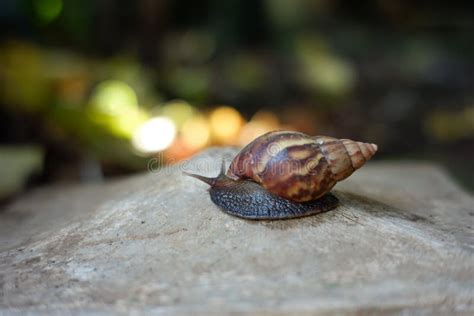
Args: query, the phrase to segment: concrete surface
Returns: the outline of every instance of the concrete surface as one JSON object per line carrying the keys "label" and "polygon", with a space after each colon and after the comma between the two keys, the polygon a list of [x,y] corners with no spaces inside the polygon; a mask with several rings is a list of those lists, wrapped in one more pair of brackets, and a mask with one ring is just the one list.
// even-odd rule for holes
{"label": "concrete surface", "polygon": [[474,312],[474,199],[450,181],[442,170],[430,164],[416,163],[385,163],[371,162],[334,189],[342,204],[333,211],[306,218],[281,221],[250,221],[232,217],[219,211],[210,201],[205,184],[181,174],[183,169],[208,175],[217,175],[222,155],[230,161],[236,149],[210,149],[184,164],[100,185],[40,188],[11,203],[0,215],[0,314],[82,314],[91,315],[108,313],[139,314],[222,314],[236,312],[259,314],[315,314],[408,313],[469,314]]}

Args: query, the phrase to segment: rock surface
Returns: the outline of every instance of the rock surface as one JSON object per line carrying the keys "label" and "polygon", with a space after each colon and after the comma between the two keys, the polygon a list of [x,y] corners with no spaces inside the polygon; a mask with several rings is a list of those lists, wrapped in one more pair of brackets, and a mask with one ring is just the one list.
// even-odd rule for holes
{"label": "rock surface", "polygon": [[370,163],[344,182],[337,185],[334,191],[342,203],[334,211],[305,218],[282,221],[251,221],[232,217],[219,211],[210,200],[204,184],[181,174],[183,169],[209,175],[217,174],[222,155],[229,161],[235,149],[210,149],[184,164],[104,184],[62,188],[56,187],[38,189],[9,205],[0,215],[0,313],[13,314],[31,312],[36,314],[67,313],[85,314],[108,313],[215,313],[248,312],[260,314],[311,314],[427,312],[468,314],[474,312],[474,200],[449,180],[443,171],[432,165],[419,163]]}

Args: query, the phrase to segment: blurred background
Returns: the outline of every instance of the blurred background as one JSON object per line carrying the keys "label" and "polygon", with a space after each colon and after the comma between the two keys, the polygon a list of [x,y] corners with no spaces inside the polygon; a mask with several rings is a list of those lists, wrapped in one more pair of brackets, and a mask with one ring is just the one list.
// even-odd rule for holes
{"label": "blurred background", "polygon": [[224,145],[243,145],[264,132],[277,129],[297,130],[310,134],[328,135],[377,143],[380,151],[375,158],[386,160],[411,159],[435,162],[445,167],[460,185],[471,192],[474,188],[474,5],[470,2],[450,2],[416,1],[240,0],[175,1],[167,0],[1,0],[0,8],[0,201],[9,198],[29,187],[50,183],[100,181],[104,179],[147,170],[149,158],[158,158],[163,165],[185,159],[209,146]]}

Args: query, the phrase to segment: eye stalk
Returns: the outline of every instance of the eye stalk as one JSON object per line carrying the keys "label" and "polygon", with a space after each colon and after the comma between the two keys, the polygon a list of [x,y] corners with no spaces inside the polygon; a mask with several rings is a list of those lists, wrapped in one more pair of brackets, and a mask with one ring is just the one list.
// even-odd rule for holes
{"label": "eye stalk", "polygon": [[183,174],[197,179],[203,182],[204,182],[212,187],[215,186],[216,182],[220,179],[227,178],[225,174],[225,162],[224,158],[222,158],[221,165],[220,173],[215,177],[208,177],[183,171]]}

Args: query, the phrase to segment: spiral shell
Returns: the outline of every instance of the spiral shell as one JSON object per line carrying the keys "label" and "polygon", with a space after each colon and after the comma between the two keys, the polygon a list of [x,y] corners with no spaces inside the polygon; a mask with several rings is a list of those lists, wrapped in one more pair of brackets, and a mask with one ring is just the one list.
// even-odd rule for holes
{"label": "spiral shell", "polygon": [[314,200],[329,192],[336,183],[346,178],[368,161],[377,152],[377,145],[324,136],[311,136],[296,132],[278,131],[265,134],[256,139],[246,146],[233,160],[227,172],[227,176],[235,180],[250,179],[260,184],[268,191],[280,197],[300,202]]}

